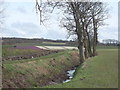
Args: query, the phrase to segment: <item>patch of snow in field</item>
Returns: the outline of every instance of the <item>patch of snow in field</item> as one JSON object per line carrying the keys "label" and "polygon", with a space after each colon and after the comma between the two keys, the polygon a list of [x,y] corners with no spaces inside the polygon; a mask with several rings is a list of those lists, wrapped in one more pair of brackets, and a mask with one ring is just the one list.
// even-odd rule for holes
{"label": "patch of snow in field", "polygon": [[67,49],[72,50],[73,49],[77,49],[77,47],[64,46],[36,46],[36,47],[44,49],[53,50],[62,50]]}
{"label": "patch of snow in field", "polygon": [[36,48],[47,49],[46,47],[42,46],[35,46],[38,47]]}

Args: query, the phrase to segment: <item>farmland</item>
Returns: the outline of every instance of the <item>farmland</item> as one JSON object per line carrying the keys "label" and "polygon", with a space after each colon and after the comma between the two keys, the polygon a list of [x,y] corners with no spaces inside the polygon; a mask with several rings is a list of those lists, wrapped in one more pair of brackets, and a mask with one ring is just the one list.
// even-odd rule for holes
{"label": "farmland", "polygon": [[17,88],[18,89],[22,90],[26,89],[30,90],[34,89],[51,88],[84,88],[108,88],[119,89],[118,78],[118,54],[120,44],[120,40],[118,38],[118,23],[116,23],[119,15],[118,5],[118,1],[111,2],[103,1],[84,1],[86,2],[76,0],[60,1],[40,0],[32,0],[28,1],[22,0],[0,0],[0,30],[2,31],[1,36],[2,34],[0,41],[2,45],[0,45],[1,54],[0,59],[1,57],[1,82],[0,87],[5,90],[8,89],[13,90]]}
{"label": "farmland", "polygon": [[38,57],[47,55],[52,53],[56,53],[60,51],[56,50],[44,50],[44,49],[33,46],[2,46],[2,56],[3,58],[1,59],[6,60],[13,60],[28,59]]}
{"label": "farmland", "polygon": [[[18,43],[20,44],[8,45],[4,45],[2,46],[3,54],[2,53],[3,58],[6,57],[21,56],[19,57],[30,56],[29,58],[21,58],[20,61],[17,57],[15,60],[5,60],[4,59],[2,68],[3,70],[3,87],[12,88],[12,87],[16,88],[20,87],[29,88],[42,88],[40,87],[49,88],[87,88],[105,88],[109,88],[114,87],[115,89],[118,85],[118,71],[117,67],[118,57],[117,47],[109,46],[98,46],[97,48],[98,54],[99,55],[93,58],[89,58],[83,63],[85,64],[78,66],[73,78],[70,82],[65,83],[61,83],[68,78],[66,72],[66,71],[71,69],[74,67],[79,65],[79,55],[78,51],[76,47],[70,46],[59,46],[57,42],[54,46],[50,45],[50,46],[41,45],[33,43],[32,44],[28,43]],[[34,56],[34,54],[39,55],[41,56]],[[46,43],[44,44],[50,44],[50,42]]]}
{"label": "farmland", "polygon": [[[13,43],[10,45],[8,44],[2,45],[2,58],[3,56],[2,60],[14,60],[29,59],[39,57],[49,55],[47,54],[57,53],[64,50],[71,49],[71,50],[74,49],[78,49],[74,46],[65,46],[68,45],[64,42],[51,42],[47,41],[49,42],[42,41],[44,42],[36,43]],[[10,41],[6,41],[4,42],[8,42],[7,43],[11,41],[13,39],[8,40]]]}

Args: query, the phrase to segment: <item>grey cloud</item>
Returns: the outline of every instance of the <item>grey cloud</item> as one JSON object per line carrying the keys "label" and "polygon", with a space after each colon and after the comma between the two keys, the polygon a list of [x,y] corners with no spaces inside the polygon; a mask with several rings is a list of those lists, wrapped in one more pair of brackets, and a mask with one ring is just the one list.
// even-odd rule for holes
{"label": "grey cloud", "polygon": [[11,26],[11,30],[9,30],[9,29],[4,32],[4,33],[8,34],[6,33],[11,33],[9,34],[15,36],[28,37],[32,37],[33,35],[33,37],[37,34],[40,38],[41,36],[43,32],[42,32],[40,27],[32,23],[26,22],[14,22],[16,23],[12,23]]}
{"label": "grey cloud", "polygon": [[57,30],[51,30],[48,32],[46,37],[52,39],[56,40],[57,39],[66,39],[66,34],[65,36],[66,33],[63,34],[62,32],[61,34],[62,30],[61,32],[56,29]]}
{"label": "grey cloud", "polygon": [[32,23],[26,22],[17,22],[12,24],[11,23],[11,27],[15,28],[28,32],[36,32],[40,31],[40,28],[36,25]]}
{"label": "grey cloud", "polygon": [[12,24],[11,27],[16,29],[21,30],[18,32],[22,31],[20,32],[24,32],[27,34],[24,36],[32,37],[39,36],[44,38],[45,36],[45,38],[56,39],[61,39],[65,38],[65,35],[62,34],[64,33],[62,33],[58,30],[56,29],[59,29],[54,27],[55,30],[53,30],[49,29],[51,30],[47,30],[46,34],[45,31],[43,28],[41,28],[35,24],[27,22],[16,22]]}
{"label": "grey cloud", "polygon": [[26,11],[25,7],[18,7],[17,10],[18,11],[22,13],[27,13],[27,9]]}

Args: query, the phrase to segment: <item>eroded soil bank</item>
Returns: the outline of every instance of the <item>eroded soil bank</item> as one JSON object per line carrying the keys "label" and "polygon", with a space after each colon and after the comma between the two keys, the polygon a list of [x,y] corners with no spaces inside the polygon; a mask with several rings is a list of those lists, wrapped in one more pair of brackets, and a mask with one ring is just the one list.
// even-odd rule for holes
{"label": "eroded soil bank", "polygon": [[65,52],[60,52],[55,54],[49,55],[45,57],[33,60],[23,61],[18,61],[16,62],[12,61],[8,63],[4,63],[3,66],[3,88],[16,88],[14,87],[22,88],[41,87],[47,85],[59,83],[61,83],[68,78],[67,74],[65,73],[69,70],[70,70],[76,66],[80,65],[79,64],[79,56],[78,51],[63,51]]}

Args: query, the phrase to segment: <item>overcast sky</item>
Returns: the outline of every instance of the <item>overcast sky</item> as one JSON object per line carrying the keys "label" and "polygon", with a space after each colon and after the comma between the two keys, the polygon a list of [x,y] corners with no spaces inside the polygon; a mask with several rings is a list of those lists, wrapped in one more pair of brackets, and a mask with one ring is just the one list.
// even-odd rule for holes
{"label": "overcast sky", "polygon": [[[59,27],[59,23],[60,19],[59,20],[59,15],[54,13],[55,14],[50,16],[53,16],[47,21],[46,22],[44,26],[39,24],[39,17],[36,13],[35,6],[35,0],[31,0],[24,2],[26,0],[5,0],[4,5],[6,8],[4,13],[5,19],[5,23],[3,24],[2,31],[2,37],[17,37],[34,38],[40,38],[55,39],[59,39],[66,40],[67,38],[67,31],[64,29]],[[118,39],[118,3],[117,1],[115,2],[107,2],[108,6],[110,10],[109,12],[110,16],[108,20],[105,21],[108,25],[101,28],[100,27],[99,34],[99,40],[101,41],[103,39]]]}

